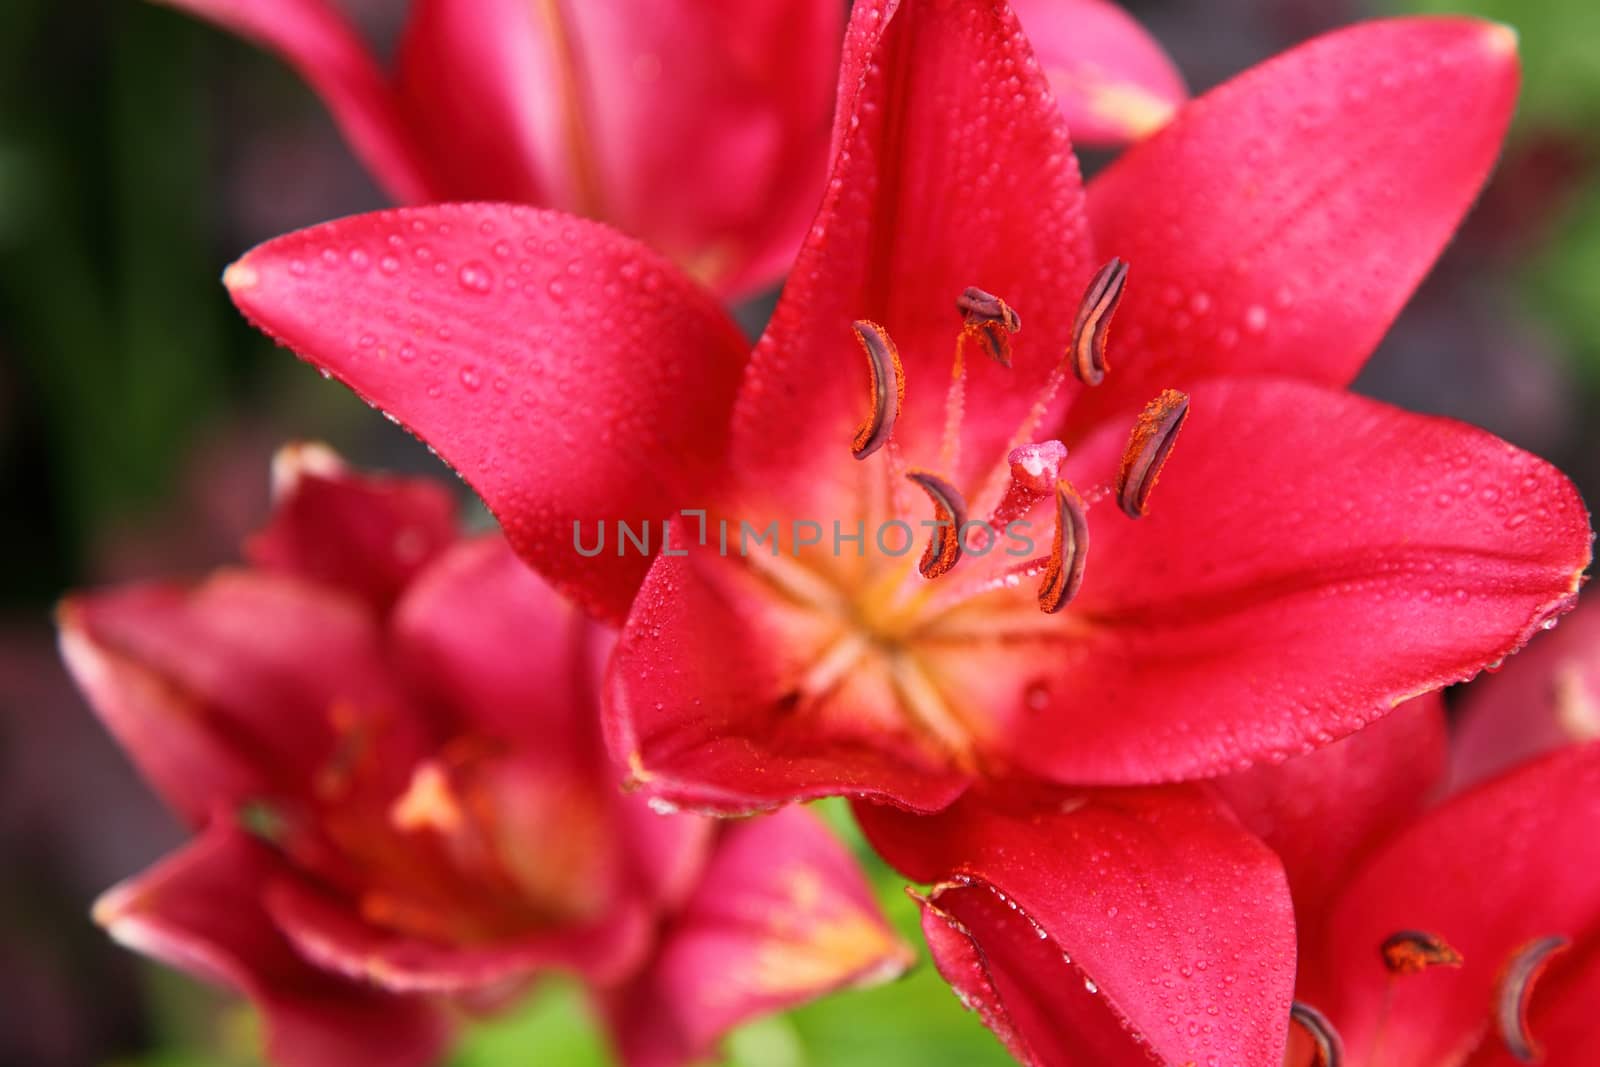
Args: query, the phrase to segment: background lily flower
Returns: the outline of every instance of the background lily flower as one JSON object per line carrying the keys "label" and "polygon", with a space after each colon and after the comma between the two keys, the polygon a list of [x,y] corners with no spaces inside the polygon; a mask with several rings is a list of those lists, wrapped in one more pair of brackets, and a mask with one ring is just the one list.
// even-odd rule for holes
{"label": "background lily flower", "polygon": [[[1600,744],[1572,744],[1523,762],[1411,817],[1365,821],[1379,829],[1365,852],[1329,880],[1296,879],[1292,856],[1312,850],[1322,835],[1344,821],[1345,812],[1327,805],[1316,818],[1306,816],[1293,782],[1334,781],[1354,768],[1355,749],[1374,729],[1287,765],[1276,783],[1254,774],[1231,784],[1231,796],[1254,792],[1245,821],[1258,826],[1273,808],[1302,813],[1265,824],[1268,839],[1287,854],[1300,922],[1299,1013],[1291,1065],[1342,1063],[1351,1067],[1434,1067],[1440,1065],[1581,1064],[1591,1058],[1597,1030],[1592,1008],[1600,982],[1600,873],[1582,860],[1600,827]],[[1405,791],[1412,781],[1432,785],[1440,776],[1410,762],[1403,743],[1390,744],[1386,755],[1369,742],[1364,748]],[[1330,1060],[1327,1048],[1342,1048],[1342,1060]],[[1375,776],[1370,766],[1351,780]]]}
{"label": "background lily flower", "polygon": [[1543,638],[1496,673],[1478,680],[1464,694],[1451,748],[1450,785],[1455,790],[1565,745],[1600,739],[1600,602],[1585,600],[1558,630]]}
{"label": "background lily flower", "polygon": [[[1569,483],[1548,465],[1468,426],[1396,411],[1342,390],[1455,226],[1492,163],[1515,96],[1516,61],[1507,30],[1465,18],[1373,22],[1315,40],[1209,93],[1082,190],[1060,115],[1015,20],[1003,3],[858,4],[846,50],[834,169],[826,199],[767,333],[749,357],[717,305],[656,256],[600,227],[550,214],[490,206],[441,207],[357,217],[268,242],[230,268],[225,282],[252,320],[421,434],[482,492],[521,554],[595,611],[628,619],[609,680],[608,730],[645,790],[671,801],[738,811],[826,793],[867,793],[928,811],[946,805],[974,779],[1020,771],[1066,784],[1136,784],[1210,775],[1323,744],[1375,720],[1404,698],[1468,676],[1514,650],[1571,600],[1590,554],[1587,515]],[[910,556],[867,554],[723,557],[713,545],[657,558],[630,609],[643,555],[578,555],[572,524],[656,519],[695,506],[735,521],[923,522],[938,504],[897,473],[924,464],[984,519],[1006,485],[1009,449],[1060,441],[1072,454],[1049,475],[1081,490],[1084,513],[1114,481],[1142,404],[1172,387],[1188,393],[1187,419],[1146,517],[1092,516],[1093,546],[1077,597],[1057,615],[1041,614],[1037,594],[1062,494],[1036,493],[1037,553],[1022,574],[1002,572],[999,552],[926,581]],[[1095,267],[1110,254],[1131,264],[1100,386],[1072,376],[1073,316]],[[896,345],[905,388],[887,449],[858,461],[848,447],[870,402],[855,320],[871,320]],[[949,357],[964,326],[951,304],[974,284],[1022,313],[1008,368],[971,349],[954,379]],[[542,252],[551,240],[582,251],[569,260]],[[671,543],[696,541],[693,519],[683,518]]]}
{"label": "background lily flower", "polygon": [[741,296],[770,283],[789,264],[815,206],[826,160],[830,95],[843,16],[842,4],[809,0],[629,3],[612,0],[414,0],[393,66],[386,72],[332,0],[162,0],[231,30],[284,57],[318,93],[371,173],[397,202],[488,199],[543,205],[603,220],[654,245],[724,296]]}
{"label": "background lily flower", "polygon": [[283,1064],[434,1063],[447,1040],[448,1002],[491,1007],[550,967],[580,973],[607,1006],[616,1042],[628,1064],[683,1064],[704,1056],[736,1022],[843,986],[898,974],[907,952],[884,924],[852,859],[806,811],[720,829],[694,816],[662,816],[618,792],[596,723],[597,670],[612,639],[553,594],[494,537],[457,540],[448,494],[430,482],[359,478],[323,448],[286,449],[275,466],[276,515],[248,547],[256,567],[220,573],[196,586],[138,585],[75,597],[61,607],[62,650],[81,688],[155,788],[199,833],[189,846],[102,897],[95,917],[125,944],[248,993],[265,1015],[269,1056]]}

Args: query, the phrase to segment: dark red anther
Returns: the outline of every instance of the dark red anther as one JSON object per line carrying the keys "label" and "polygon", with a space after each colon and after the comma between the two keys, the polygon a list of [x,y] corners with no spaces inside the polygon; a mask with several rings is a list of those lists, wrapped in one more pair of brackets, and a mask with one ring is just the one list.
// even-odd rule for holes
{"label": "dark red anther", "polygon": [[963,495],[946,480],[930,472],[913,470],[907,473],[907,478],[926,492],[934,504],[933,529],[927,546],[919,562],[919,570],[925,578],[934,579],[946,573],[959,561],[961,553],[961,531],[967,520],[967,507]]}
{"label": "dark red anther", "polygon": [[1039,606],[1045,613],[1056,613],[1074,598],[1081,587],[1089,544],[1089,534],[1084,504],[1080,496],[1064,478],[1056,482],[1057,523],[1053,545],[1046,571],[1038,593]]}
{"label": "dark red anther", "polygon": [[870,408],[867,416],[858,429],[852,443],[852,454],[859,460],[867,458],[883,446],[891,437],[905,394],[904,371],[896,346],[882,327],[870,321],[858,319],[852,326],[867,357],[870,376]]}
{"label": "dark red anther", "polygon": [[1074,323],[1070,354],[1074,370],[1079,379],[1091,386],[1100,384],[1108,368],[1106,353],[1109,327],[1125,287],[1129,265],[1115,257],[1096,273],[1086,290]]}
{"label": "dark red anther", "polygon": [[1168,388],[1149,403],[1137,418],[1123,455],[1116,481],[1117,498],[1121,510],[1131,518],[1139,518],[1146,514],[1149,497],[1188,414],[1189,400],[1187,394]]}
{"label": "dark red anther", "polygon": [[957,298],[956,306],[963,316],[963,340],[969,336],[976,336],[990,357],[1002,366],[1010,368],[1011,362],[1010,334],[1020,330],[1020,318],[1016,311],[995,295],[974,287],[969,287]]}

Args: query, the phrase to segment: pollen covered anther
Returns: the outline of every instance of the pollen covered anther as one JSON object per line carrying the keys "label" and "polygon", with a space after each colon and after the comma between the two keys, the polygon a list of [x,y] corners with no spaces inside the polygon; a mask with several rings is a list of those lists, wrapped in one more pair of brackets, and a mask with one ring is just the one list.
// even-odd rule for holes
{"label": "pollen covered anther", "polygon": [[1514,954],[1500,976],[1495,996],[1495,1018],[1500,1037],[1513,1056],[1523,1063],[1537,1063],[1543,1060],[1544,1050],[1532,1035],[1528,1022],[1529,1007],[1534,986],[1553,956],[1569,947],[1568,939],[1557,934],[1536,939],[1525,945]]}
{"label": "pollen covered anther", "polygon": [[914,470],[907,472],[907,478],[925,491],[935,505],[931,536],[919,563],[919,571],[926,579],[938,578],[954,567],[961,554],[961,532],[967,521],[967,507],[963,494],[946,480],[930,472]]}
{"label": "pollen covered anther", "polygon": [[1379,948],[1386,969],[1393,974],[1414,974],[1436,966],[1459,967],[1463,961],[1461,955],[1440,936],[1423,931],[1401,929],[1387,937]]}
{"label": "pollen covered anther", "polygon": [[1343,1056],[1342,1041],[1335,1027],[1319,1010],[1299,1001],[1293,1001],[1289,1017],[1311,1037],[1315,1051],[1314,1067],[1341,1067]]}
{"label": "pollen covered anther", "polygon": [[1038,594],[1038,602],[1042,611],[1053,614],[1059,611],[1077,595],[1082,583],[1089,544],[1089,536],[1085,506],[1080,496],[1064,478],[1056,482],[1057,522],[1053,546]]}
{"label": "pollen covered anther", "polygon": [[895,344],[882,327],[868,320],[858,320],[851,325],[867,357],[870,376],[870,411],[853,438],[851,449],[856,459],[863,460],[877,451],[890,439],[905,396],[904,370]]}
{"label": "pollen covered anther", "polygon": [[1074,371],[1080,380],[1091,386],[1100,384],[1108,369],[1106,357],[1107,337],[1111,321],[1125,288],[1129,265],[1114,257],[1096,273],[1086,290],[1074,323],[1070,355]]}
{"label": "pollen covered anther", "polygon": [[969,287],[957,298],[956,305],[964,320],[962,343],[969,337],[977,337],[990,357],[1002,366],[1009,368],[1011,364],[1010,334],[1017,332],[1021,327],[1019,314],[997,296],[975,287]]}
{"label": "pollen covered anther", "polygon": [[1168,388],[1148,404],[1137,418],[1124,452],[1116,480],[1116,491],[1119,507],[1131,518],[1137,519],[1146,514],[1149,497],[1188,414],[1189,400],[1187,394]]}

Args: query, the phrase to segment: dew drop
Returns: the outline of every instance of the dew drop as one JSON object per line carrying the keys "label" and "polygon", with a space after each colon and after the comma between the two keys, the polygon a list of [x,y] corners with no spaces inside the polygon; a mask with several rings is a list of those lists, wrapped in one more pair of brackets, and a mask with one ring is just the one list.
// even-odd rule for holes
{"label": "dew drop", "polygon": [[473,260],[463,264],[458,270],[457,275],[458,281],[463,289],[473,293],[484,294],[490,292],[493,286],[493,276],[488,267],[480,261]]}
{"label": "dew drop", "polygon": [[459,372],[459,378],[463,386],[470,391],[476,391],[481,387],[482,381],[475,367],[469,365],[461,368]]}

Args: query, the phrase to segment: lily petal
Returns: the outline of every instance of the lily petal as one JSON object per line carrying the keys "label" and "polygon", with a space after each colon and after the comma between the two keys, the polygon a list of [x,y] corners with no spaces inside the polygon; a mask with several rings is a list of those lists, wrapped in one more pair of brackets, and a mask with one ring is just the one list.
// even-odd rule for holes
{"label": "lily petal", "polygon": [[1519,80],[1514,32],[1501,25],[1467,18],[1415,18],[1370,22],[1328,34],[1258,66],[1186,106],[1164,131],[1132,149],[1090,185],[1089,208],[1099,249],[1130,262],[1130,278],[1113,337],[1112,373],[1073,416],[1082,424],[1208,374],[1266,372],[1340,386],[1353,378],[1458,225],[1493,165],[1512,114]]}
{"label": "lily petal", "polygon": [[514,199],[605,220],[670,255],[718,292],[736,296],[768,282],[787,268],[808,224],[825,177],[833,73],[843,22],[843,5],[792,0],[756,4],[664,2],[643,7],[614,0],[419,0],[400,52],[400,91],[420,134],[447,172],[454,199]]}
{"label": "lily petal", "polygon": [[1183,80],[1162,48],[1132,16],[1110,0],[1013,0],[1012,4],[1031,41],[1075,141],[1083,145],[1114,146],[1136,141],[1155,132],[1168,122],[1188,97]]}
{"label": "lily petal", "polygon": [[[908,385],[896,432],[913,458],[938,450],[959,326],[955,302],[968,287],[980,288],[1019,310],[1026,325],[1016,339],[1017,358],[1010,370],[982,359],[969,360],[965,409],[968,468],[991,463],[1067,346],[1074,309],[1093,268],[1079,172],[1062,118],[1015,18],[1000,0],[874,0],[854,4],[841,75],[832,172],[822,205],[744,383],[736,422],[736,456],[758,485],[844,454],[865,406],[865,373],[851,322],[870,319],[898,343]],[[960,485],[968,471],[942,472]]]}
{"label": "lily petal", "polygon": [[1281,1064],[1296,967],[1292,910],[1282,871],[1272,853],[1236,824],[1224,807],[1199,788],[1074,792],[1039,790],[1003,796],[973,792],[937,816],[918,816],[862,802],[855,809],[866,836],[891,865],[916,881],[939,883],[924,904],[924,924],[941,971],[979,1010],[1022,1062],[1041,1065],[1171,1063]]}
{"label": "lily petal", "polygon": [[[1375,853],[1342,894],[1321,945],[1307,946],[1307,976],[1327,986],[1319,1001],[1341,1031],[1348,1049],[1371,1050],[1364,1063],[1439,1063],[1455,1061],[1478,1043],[1488,1022],[1498,976],[1514,954],[1535,939],[1557,935],[1576,939],[1594,930],[1600,915],[1600,868],[1573,860],[1589,852],[1600,824],[1600,744],[1567,748],[1470,790],[1417,821]],[[1463,958],[1460,967],[1434,967],[1418,974],[1387,975],[1377,947],[1395,931],[1419,929],[1444,939]]]}
{"label": "lily petal", "polygon": [[95,918],[122,944],[203,978],[230,986],[249,996],[265,1017],[267,1056],[276,1063],[308,1067],[343,1067],[356,1062],[383,1067],[425,1067],[441,1057],[449,1035],[438,1010],[420,999],[397,997],[318,969],[297,955],[261,907],[259,896],[264,883],[284,872],[276,855],[226,821],[220,821],[183,850],[102,896],[95,906]]}
{"label": "lily petal", "polygon": [[307,580],[349,590],[384,612],[421,567],[456,539],[456,507],[448,489],[432,479],[367,476],[352,471],[330,449],[314,444],[292,444],[281,449],[273,461],[274,510],[269,524],[246,542],[245,557],[258,568],[296,575]]}
{"label": "lily petal", "polygon": [[[657,558],[621,636],[608,673],[602,714],[613,758],[645,794],[697,809],[738,814],[829,795],[867,793],[922,810],[938,810],[962,792],[970,776],[956,769],[946,754],[907,724],[888,685],[853,671],[819,700],[801,699],[795,684],[827,652],[834,635],[809,611],[789,609],[742,559],[719,555],[713,548]],[[674,542],[690,544],[680,529]]]}
{"label": "lily petal", "polygon": [[[1572,484],[1550,465],[1482,431],[1445,419],[1409,414],[1357,396],[1293,382],[1240,380],[1194,388],[1188,421],[1155,492],[1153,512],[1136,522],[1092,515],[1095,557],[1056,637],[1045,644],[952,659],[953,685],[984,696],[1017,722],[1012,757],[1036,773],[1063,782],[1121,784],[1224,772],[1254,761],[1302,754],[1364,726],[1407,698],[1470,677],[1518,649],[1549,620],[1571,608],[1590,554],[1589,517]],[[1073,454],[1089,485],[1121,455],[1124,433],[1109,426]]]}
{"label": "lily petal", "polygon": [[600,662],[610,643],[610,637],[525,566],[500,537],[492,535],[458,543],[416,578],[395,610],[394,629],[401,669],[435,706],[446,712],[455,728],[510,743],[533,753],[558,753],[575,766],[598,768],[605,758],[594,722]]}
{"label": "lily petal", "polygon": [[394,744],[400,772],[413,739],[411,709],[390,683],[376,622],[357,601],[289,578],[250,572],[222,572],[194,588],[152,583],[74,597],[61,607],[62,644],[69,664],[95,708],[161,794],[190,822],[202,822],[216,806],[251,799],[265,792],[298,793],[330,755],[336,742],[336,719],[345,713],[382,720],[398,728],[385,731],[385,744]]}
{"label": "lily petal", "polygon": [[482,946],[447,945],[384,930],[361,919],[348,905],[295,878],[277,880],[264,890],[265,907],[301,955],[318,967],[353,980],[366,981],[391,992],[443,994],[482,991],[558,967],[579,973],[588,980],[604,983],[616,982],[635,967],[648,949],[652,917],[633,901],[621,903],[596,923],[558,927],[518,939],[504,939]]}
{"label": "lily petal", "polygon": [[732,398],[746,358],[745,342],[719,305],[662,258],[602,226],[558,214],[504,205],[438,205],[363,215],[294,233],[259,246],[229,268],[223,278],[237,304],[256,325],[406,425],[431,445],[481,493],[521,555],[594,613],[620,620],[649,562],[641,555],[584,557],[577,552],[575,523],[587,532],[595,522],[641,525],[695,504],[723,453]]}
{"label": "lily petal", "polygon": [[1447,736],[1442,696],[1434,692],[1406,702],[1384,718],[1342,740],[1279,764],[1265,764],[1215,780],[1215,787],[1242,822],[1264,840],[1279,856],[1289,878],[1302,938],[1319,923],[1326,912],[1329,895],[1336,891],[1366,851],[1417,814],[1439,782],[1446,767]]}
{"label": "lily petal", "polygon": [[323,0],[157,0],[218,25],[284,58],[322,98],[357,155],[397,202],[433,200],[442,193],[398,109],[394,94],[371,52],[336,6]]}
{"label": "lily petal", "polygon": [[839,989],[876,984],[900,976],[916,957],[887,924],[853,858],[813,814],[791,807],[760,819],[734,824],[724,831],[697,891],[665,930],[660,951],[644,975],[604,998],[603,1005],[627,1067],[673,1067],[710,1058],[717,1040],[736,1025],[757,1016],[784,1010]]}

